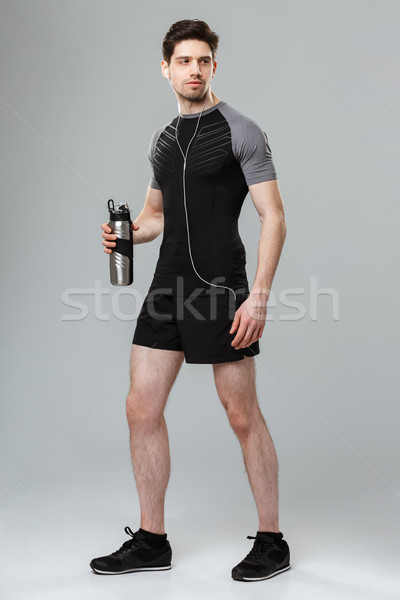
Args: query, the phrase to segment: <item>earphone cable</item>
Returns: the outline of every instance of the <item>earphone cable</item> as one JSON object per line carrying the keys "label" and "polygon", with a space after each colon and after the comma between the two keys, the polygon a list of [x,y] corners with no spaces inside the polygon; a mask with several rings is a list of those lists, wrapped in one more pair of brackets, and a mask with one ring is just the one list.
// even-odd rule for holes
{"label": "earphone cable", "polygon": [[212,283],[202,278],[196,269],[193,261],[191,249],[189,228],[187,208],[186,195],[186,186],[185,179],[187,158],[190,145],[194,138],[195,137],[207,98],[207,95],[199,116],[195,130],[195,131],[188,145],[185,154],[183,151],[178,140],[177,134],[178,132],[178,127],[180,119],[180,114],[179,114],[177,123],[175,129],[175,138],[182,155],[184,163],[183,172],[183,182],[184,202],[186,221],[188,240],[189,253],[190,255],[192,265],[195,272],[200,279],[206,283],[215,287],[219,287],[229,289],[234,295],[236,301],[236,294],[234,290],[228,286],[220,285]]}

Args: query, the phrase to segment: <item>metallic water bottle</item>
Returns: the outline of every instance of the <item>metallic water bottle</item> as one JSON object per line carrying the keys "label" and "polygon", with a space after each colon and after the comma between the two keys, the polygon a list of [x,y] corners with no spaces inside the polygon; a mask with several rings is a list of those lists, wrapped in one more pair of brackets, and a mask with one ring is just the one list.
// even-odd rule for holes
{"label": "metallic water bottle", "polygon": [[114,208],[114,202],[111,198],[108,202],[108,206],[110,217],[108,224],[112,229],[113,233],[117,235],[116,246],[112,247],[112,252],[110,255],[110,280],[112,285],[121,286],[125,286],[130,285],[133,281],[133,239],[132,222],[130,216],[130,210],[127,203],[120,203]]}

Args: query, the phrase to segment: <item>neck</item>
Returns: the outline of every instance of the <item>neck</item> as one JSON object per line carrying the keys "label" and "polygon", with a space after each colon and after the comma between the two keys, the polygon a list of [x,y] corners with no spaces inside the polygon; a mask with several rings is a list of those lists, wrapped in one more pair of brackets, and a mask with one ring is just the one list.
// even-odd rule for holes
{"label": "neck", "polygon": [[221,100],[210,90],[206,97],[198,101],[192,101],[186,99],[179,95],[178,99],[179,114],[194,114],[199,112],[204,111],[218,103]]}

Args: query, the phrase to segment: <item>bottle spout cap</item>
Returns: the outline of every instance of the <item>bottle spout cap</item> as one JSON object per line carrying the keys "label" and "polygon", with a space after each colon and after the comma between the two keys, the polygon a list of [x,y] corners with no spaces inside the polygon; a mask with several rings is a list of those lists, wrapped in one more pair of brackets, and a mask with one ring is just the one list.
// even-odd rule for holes
{"label": "bottle spout cap", "polygon": [[118,213],[127,213],[131,212],[127,203],[118,203],[115,210]]}
{"label": "bottle spout cap", "polygon": [[113,199],[109,199],[108,202],[108,207],[109,211],[118,214],[124,214],[129,213],[131,212],[127,203],[118,203],[115,207]]}
{"label": "bottle spout cap", "polygon": [[131,212],[127,203],[118,203],[115,207],[113,199],[108,199],[108,207],[111,221],[130,221],[130,212]]}

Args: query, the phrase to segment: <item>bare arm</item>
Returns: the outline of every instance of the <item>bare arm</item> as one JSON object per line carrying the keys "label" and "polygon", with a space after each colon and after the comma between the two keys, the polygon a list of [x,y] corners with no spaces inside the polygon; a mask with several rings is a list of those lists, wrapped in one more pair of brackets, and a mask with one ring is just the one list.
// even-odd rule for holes
{"label": "bare arm", "polygon": [[[149,242],[156,238],[163,230],[164,224],[163,198],[161,190],[157,190],[148,186],[144,205],[142,210],[132,224],[133,234],[133,244],[137,244]],[[101,227],[103,231],[102,237],[104,238],[102,242],[106,253],[110,254],[115,244],[116,235],[112,234],[112,230],[107,223],[103,223]]]}
{"label": "bare arm", "polygon": [[261,338],[264,329],[267,312],[267,304],[273,280],[277,267],[286,235],[286,225],[282,200],[277,180],[269,180],[261,183],[250,185],[249,190],[252,200],[258,212],[261,223],[257,268],[254,282],[249,296],[241,305],[236,312],[230,333],[238,332],[232,342],[235,349],[244,348]]}
{"label": "bare arm", "polygon": [[249,186],[249,191],[253,202],[259,214],[261,224],[259,245],[258,248],[258,260],[255,278],[252,290],[262,291],[269,297],[271,286],[278,264],[286,235],[286,225],[282,200],[277,179],[264,182]]}

